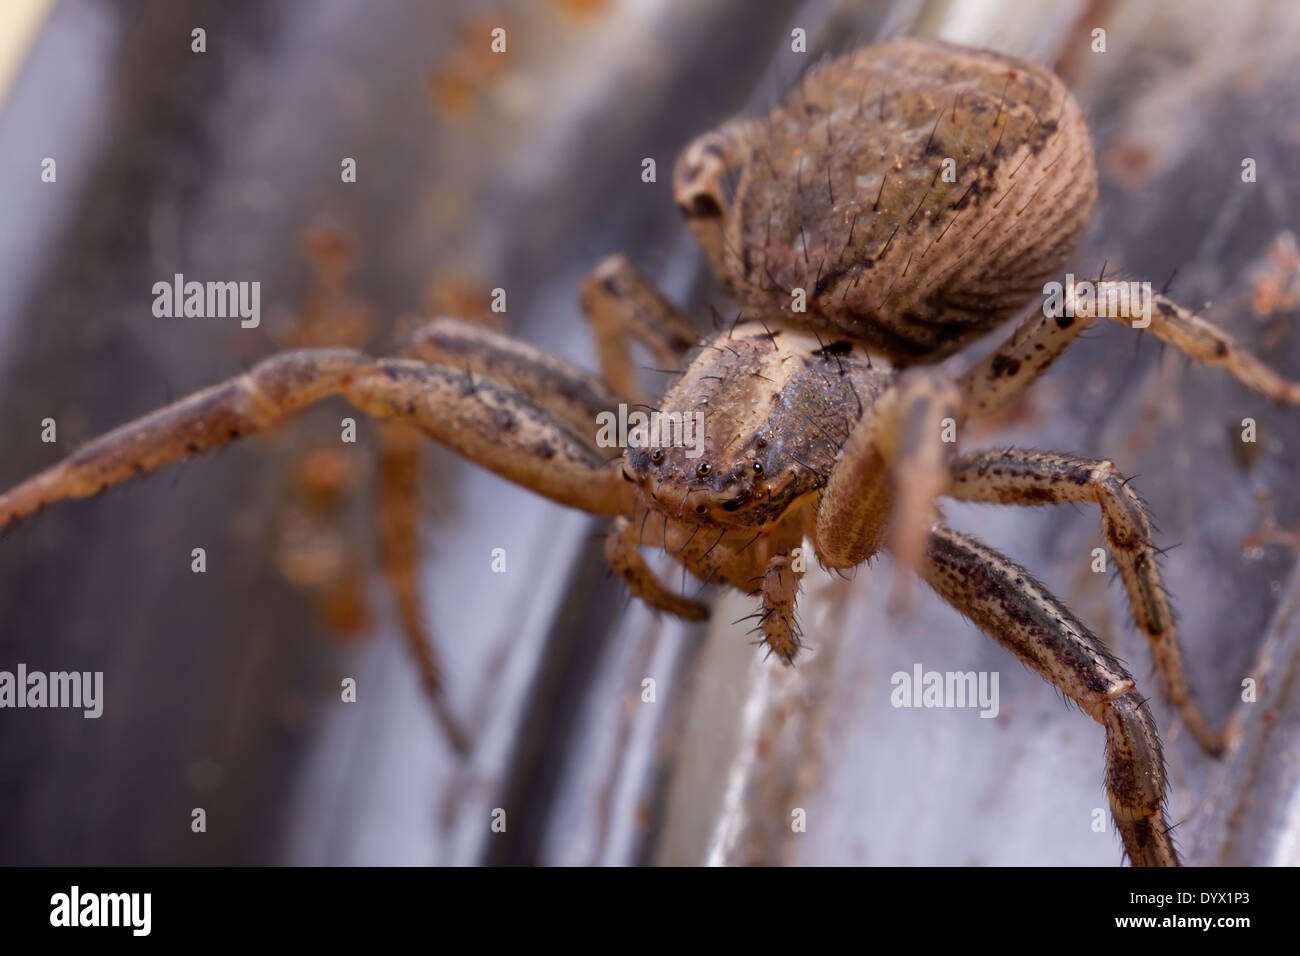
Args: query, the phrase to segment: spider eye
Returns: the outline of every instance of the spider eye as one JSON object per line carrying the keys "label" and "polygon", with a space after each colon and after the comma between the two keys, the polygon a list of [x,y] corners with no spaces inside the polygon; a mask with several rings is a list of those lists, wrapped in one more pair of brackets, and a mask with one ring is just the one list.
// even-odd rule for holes
{"label": "spider eye", "polygon": [[699,477],[707,477],[711,472],[711,465],[706,462],[702,462],[696,467],[696,472]]}
{"label": "spider eye", "polygon": [[755,475],[759,475],[761,476],[764,472],[764,468],[761,462],[755,461],[753,464],[753,470]]}
{"label": "spider eye", "polygon": [[662,462],[664,458],[664,453],[662,449],[655,448],[650,455],[650,459],[654,464],[658,464]]}

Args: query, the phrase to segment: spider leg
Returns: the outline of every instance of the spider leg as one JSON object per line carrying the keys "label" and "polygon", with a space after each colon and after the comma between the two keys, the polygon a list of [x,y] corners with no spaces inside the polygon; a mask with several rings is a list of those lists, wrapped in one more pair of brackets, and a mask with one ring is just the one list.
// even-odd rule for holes
{"label": "spider leg", "polygon": [[567,425],[574,433],[594,443],[599,412],[615,409],[622,399],[603,384],[597,377],[566,361],[528,344],[462,319],[440,316],[421,326],[409,339],[402,352],[402,356],[463,371],[475,377],[489,379],[514,391]]}
{"label": "spider leg", "polygon": [[[525,343],[461,319],[440,316],[422,326],[410,337],[401,354],[431,364],[465,370],[466,375],[506,386],[544,410],[595,447],[599,412],[616,408],[620,399],[596,378],[576,366]],[[412,440],[413,430],[390,422],[380,429],[379,502],[381,563],[397,603],[403,630],[438,718],[454,745],[465,739],[446,708],[434,646],[424,622],[416,575],[419,558],[418,483],[416,478],[422,445]]]}
{"label": "spider leg", "polygon": [[[1150,305],[1139,321],[1150,320],[1149,330],[1157,338],[1175,347],[1191,358],[1204,364],[1224,368],[1242,384],[1280,404],[1300,404],[1300,383],[1287,381],[1236,342],[1232,337],[1198,314],[1174,303],[1163,295],[1154,294]],[[1135,320],[1123,315],[1119,307],[1122,297],[1115,288],[1121,283],[1097,282],[1097,295],[1094,310],[1102,317],[1128,325]]]}
{"label": "spider leg", "polygon": [[623,579],[634,594],[651,607],[690,620],[704,620],[710,615],[707,605],[684,597],[670,590],[658,579],[639,552],[639,530],[626,516],[619,516],[612,523],[606,538],[605,553],[607,562]]}
{"label": "spider leg", "polygon": [[786,664],[791,663],[802,644],[802,637],[795,613],[795,609],[802,573],[794,570],[789,554],[774,554],[769,560],[764,572],[761,589],[763,604],[760,625],[766,643]]}
{"label": "spider leg", "polygon": [[119,428],[91,442],[60,463],[0,495],[0,529],[51,502],[92,495],[112,485],[271,426],[294,411],[338,393],[363,412],[376,417],[405,420],[472,461],[517,484],[567,506],[597,514],[625,513],[631,506],[631,492],[616,466],[610,466],[594,448],[549,414],[513,390],[487,380],[476,380],[462,370],[397,359],[377,360],[352,350],[308,349],[280,353],[254,366],[248,373],[195,394]]}
{"label": "spider leg", "polygon": [[1106,728],[1106,787],[1112,814],[1130,860],[1137,866],[1179,866],[1163,808],[1166,784],[1161,747],[1155,724],[1129,673],[1081,623],[1026,570],[973,538],[937,524],[930,539],[922,575],[941,597],[1078,704],[1082,710]]}
{"label": "spider leg", "polygon": [[394,599],[403,636],[414,661],[435,717],[449,743],[459,755],[469,751],[469,738],[450,708],[435,644],[426,624],[418,581],[420,553],[420,474],[422,439],[418,432],[401,422],[380,422],[376,432],[378,448],[377,473],[377,523],[380,566]]}
{"label": "spider leg", "polygon": [[1098,505],[1101,510],[1104,536],[1119,568],[1136,624],[1150,644],[1169,699],[1201,746],[1213,755],[1222,752],[1223,741],[1193,704],[1176,640],[1176,626],[1159,573],[1148,520],[1140,499],[1111,462],[1029,450],[1011,449],[1003,451],[986,451],[963,456],[954,463],[951,495],[959,500],[1025,505],[1083,501]]}
{"label": "spider leg", "polygon": [[1044,314],[1042,309],[1029,314],[1005,341],[984,359],[970,368],[959,382],[969,415],[974,417],[992,414],[1027,390],[1089,324],[1088,320],[1059,321]]}
{"label": "spider leg", "polygon": [[729,246],[725,232],[728,204],[724,181],[729,171],[740,165],[747,157],[751,144],[762,138],[756,135],[761,121],[750,119],[735,119],[689,143],[681,153],[675,166],[673,180],[674,200],[684,215],[695,239],[703,251],[713,273],[718,276],[728,276],[735,272],[728,260],[737,260],[737,253]]}
{"label": "spider leg", "polygon": [[583,310],[592,329],[603,379],[616,391],[645,405],[647,397],[638,384],[629,349],[629,338],[634,339],[648,349],[663,369],[677,370],[687,352],[698,343],[700,336],[688,319],[660,293],[652,281],[624,255],[614,255],[604,260],[589,273],[582,286],[581,299]]}
{"label": "spider leg", "polygon": [[1136,318],[1120,313],[1137,311],[1120,306],[1128,300],[1128,284],[1107,281],[1095,283],[1096,296],[1091,300],[1074,296],[1074,286],[1066,291],[1073,316],[1048,317],[1041,309],[1031,313],[1004,343],[965,374],[961,382],[971,416],[991,414],[1026,390],[1085,328],[1098,317],[1144,329],[1201,363],[1226,368],[1239,382],[1279,403],[1300,404],[1300,383],[1288,382],[1239,345],[1230,336],[1200,316],[1171,302],[1166,296],[1154,294]]}
{"label": "spider leg", "polygon": [[[618,399],[593,376],[553,355],[475,323],[443,316],[424,324],[408,340],[401,355],[431,364],[465,370],[467,376],[488,379],[512,389],[593,443],[598,411],[616,407]],[[395,601],[402,629],[436,716],[453,748],[463,754],[469,741],[448,708],[434,642],[425,621],[417,574],[420,559],[419,476],[424,447],[414,428],[398,422],[385,422],[378,428],[377,501],[380,565]]]}
{"label": "spider leg", "polygon": [[869,415],[864,416],[852,430],[830,475],[817,515],[815,538],[818,558],[826,566],[841,568],[857,566],[879,550],[893,520],[891,549],[900,562],[918,567],[934,516],[934,500],[947,489],[954,443],[941,440],[949,424],[955,430],[962,417],[961,397],[953,380],[933,368],[910,369],[878,397]]}
{"label": "spider leg", "polygon": [[[612,395],[590,376],[528,347],[453,319],[429,325],[407,351],[461,362],[443,367],[405,360],[375,360],[352,350],[308,349],[271,356],[244,375],[184,399],[87,444],[68,459],[0,497],[0,527],[51,502],[95,493],[117,483],[272,425],[296,410],[338,393],[367,413],[392,420],[378,432],[378,529],[380,565],[394,596],[402,629],[437,718],[453,748],[464,753],[469,741],[448,707],[436,654],[423,618],[417,585],[420,448],[412,424],[487,468],[565,504],[605,514],[617,510],[624,491],[591,440],[597,413],[613,403]],[[514,383],[515,389],[486,377],[475,380],[475,369]]]}

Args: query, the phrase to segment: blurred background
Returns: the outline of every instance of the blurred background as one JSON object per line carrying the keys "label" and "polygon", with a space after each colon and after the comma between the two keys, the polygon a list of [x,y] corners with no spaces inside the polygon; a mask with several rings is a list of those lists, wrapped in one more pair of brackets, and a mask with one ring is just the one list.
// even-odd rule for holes
{"label": "blurred background", "polygon": [[[1281,0],[1150,2],[609,0],[367,0],[11,0],[0,12],[0,485],[10,486],[103,431],[294,344],[337,343],[389,351],[414,315],[448,311],[490,323],[592,368],[594,360],[575,294],[584,272],[610,252],[626,252],[702,320],[730,305],[706,273],[670,199],[670,167],[685,142],[736,112],[764,110],[821,58],[896,35],[941,36],[1052,64],[1080,98],[1098,149],[1102,200],[1071,269],[1166,282],[1290,378],[1300,378],[1300,260],[1295,235],[1300,197],[1300,8]],[[887,613],[888,559],[843,581],[818,571],[807,576],[800,610],[813,649],[796,672],[763,660],[732,621],[751,613],[753,600],[719,593],[709,627],[653,617],[603,572],[599,523],[533,497],[431,445],[423,465],[424,610],[446,665],[451,702],[474,741],[463,760],[438,735],[375,565],[372,423],[340,451],[341,401],[325,403],[273,432],[87,500],[55,506],[0,540],[0,669],[104,671],[105,713],[96,721],[65,710],[0,710],[0,864],[1117,864],[1118,836],[1092,830],[1102,793],[1102,730],[926,591],[908,616]],[[1034,569],[1130,666],[1153,700],[1166,745],[1180,845],[1191,863],[1300,863],[1300,582],[1295,571],[1300,515],[1300,418],[1114,324],[1086,334],[1020,405],[966,433],[964,446],[1024,444],[1113,458],[1147,498],[1156,521],[1188,668],[1200,707],[1221,724],[1254,677],[1260,699],[1242,707],[1240,745],[1222,762],[1205,758],[1160,700],[1148,651],[1128,623],[1122,591],[1089,568],[1102,536],[1097,510],[946,506],[947,517]],[[152,284],[180,272],[195,280],[259,280],[263,322],[154,318]],[[998,671],[1002,712],[892,709],[890,674],[925,669]],[[485,307],[492,287],[509,292],[504,316]],[[1244,417],[1259,423],[1254,446],[1238,441]],[[357,680],[358,702],[340,703],[342,678]],[[45,417],[58,421],[58,444],[40,442]],[[206,549],[207,573],[190,572],[192,548]],[[1257,183],[1241,182],[1242,158],[1257,161]],[[356,159],[357,182],[340,182],[342,159]],[[792,29],[806,30],[808,53],[791,51]],[[506,29],[507,53],[488,49],[496,27]],[[657,183],[641,182],[645,157],[657,160]],[[807,832],[791,832],[792,809],[806,811]],[[207,833],[190,831],[196,807],[206,810]],[[1106,53],[1090,51],[1095,28],[1106,29]],[[56,159],[57,181],[41,181],[45,157]],[[506,810],[506,832],[491,831],[493,809]]]}

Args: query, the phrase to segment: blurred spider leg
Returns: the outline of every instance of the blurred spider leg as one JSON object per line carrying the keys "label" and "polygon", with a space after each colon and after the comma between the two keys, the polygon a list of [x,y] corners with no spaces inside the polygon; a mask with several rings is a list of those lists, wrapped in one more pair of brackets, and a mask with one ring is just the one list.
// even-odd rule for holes
{"label": "blurred spider leg", "polygon": [[729,171],[736,169],[754,154],[756,144],[762,142],[761,127],[763,120],[735,119],[689,143],[679,156],[673,174],[674,199],[715,275],[726,276],[737,272],[728,265],[728,258],[735,260],[738,256],[728,242],[725,230],[729,203],[725,188],[725,179]]}
{"label": "blurred spider leg", "polygon": [[1071,613],[1022,567],[974,539],[939,524],[931,535],[922,576],[941,597],[1065,694],[1106,729],[1106,785],[1111,811],[1130,860],[1137,866],[1179,866],[1163,808],[1166,786],[1161,746],[1153,720],[1130,675]]}
{"label": "blurred spider leg", "polygon": [[612,523],[606,538],[605,555],[608,563],[624,580],[631,592],[651,607],[690,620],[703,620],[709,617],[709,609],[705,604],[687,598],[669,590],[651,570],[638,550],[640,538],[639,530],[627,517],[619,516]]}
{"label": "blurred spider leg", "polygon": [[1158,571],[1148,519],[1140,499],[1110,461],[1071,457],[1030,450],[1010,449],[1003,451],[986,451],[963,456],[954,463],[951,496],[960,500],[1022,505],[1035,505],[1064,502],[1091,502],[1101,509],[1104,537],[1119,568],[1135,622],[1149,643],[1169,700],[1177,709],[1191,733],[1205,750],[1216,755],[1223,750],[1223,737],[1211,727],[1193,703],[1177,645],[1175,621]]}
{"label": "blurred spider leg", "polygon": [[356,408],[375,417],[404,419],[472,461],[517,484],[567,506],[601,515],[628,511],[633,494],[617,466],[611,466],[590,445],[549,414],[504,386],[470,380],[464,371],[404,360],[376,360],[352,350],[307,349],[282,353],[261,362],[245,374],[195,394],[116,429],[82,447],[67,459],[0,495],[0,529],[52,502],[91,495],[125,480],[271,426],[293,412],[334,394],[343,394]]}
{"label": "blurred spider leg", "polygon": [[1132,308],[1133,291],[1130,283],[1106,281],[1096,283],[1096,294],[1092,302],[1077,302],[1074,307],[1077,314],[1095,315],[1142,329],[1149,321],[1149,331],[1160,340],[1173,346],[1191,358],[1204,364],[1224,368],[1242,384],[1280,404],[1300,404],[1300,383],[1287,381],[1236,342],[1233,338],[1199,315],[1174,303],[1163,295],[1154,294],[1150,303],[1142,303],[1138,310]]}
{"label": "blurred spider leg", "polygon": [[597,416],[602,412],[616,409],[622,399],[608,388],[595,376],[568,362],[525,343],[461,319],[443,317],[433,319],[415,332],[404,347],[402,355],[436,365],[463,370],[468,375],[489,379],[514,391],[548,412],[580,436],[594,443],[598,428]]}
{"label": "blurred spider leg", "polygon": [[394,598],[403,635],[416,664],[429,702],[448,742],[457,753],[463,755],[470,749],[468,736],[452,712],[446,694],[435,643],[426,625],[418,580],[420,553],[420,472],[423,436],[402,422],[379,422],[376,432],[378,448],[377,473],[377,528],[380,565]]}
{"label": "blurred spider leg", "polygon": [[[839,568],[857,566],[881,548],[887,528],[891,533],[890,549],[901,565],[918,568],[935,514],[935,500],[947,490],[957,431],[963,416],[961,397],[953,380],[933,368],[917,368],[906,371],[895,384],[880,395],[870,414],[861,419],[850,434],[831,473],[817,516],[815,539],[819,561],[826,565]],[[899,575],[899,587],[903,587],[907,576]]]}
{"label": "blurred spider leg", "polygon": [[282,353],[260,363],[246,374],[194,394],[92,440],[68,458],[0,496],[0,527],[25,517],[46,504],[69,498],[89,497],[137,474],[146,473],[272,425],[289,413],[340,391],[342,384],[371,361],[361,353],[349,350],[314,349]]}
{"label": "blurred spider leg", "polygon": [[1155,293],[1148,302],[1126,282],[1101,281],[1093,284],[1094,296],[1079,296],[1077,284],[1066,288],[1062,315],[1049,317],[1043,309],[1030,314],[1002,345],[966,373],[961,382],[971,416],[990,414],[1026,390],[1097,316],[1147,331],[1201,363],[1226,368],[1239,382],[1279,403],[1300,403],[1300,384],[1286,381],[1207,320]]}
{"label": "blurred spider leg", "polygon": [[[595,378],[575,366],[524,343],[460,319],[444,317],[427,322],[411,336],[401,354],[429,363],[464,370],[467,380],[474,376],[507,386],[551,414],[594,445],[598,413],[616,406],[618,399]],[[417,580],[420,557],[419,474],[423,442],[414,429],[398,422],[385,422],[378,428],[378,528],[381,565],[396,602],[403,633],[416,661],[432,707],[451,744],[462,754],[468,747],[467,738],[448,708],[432,635],[428,630]]]}
{"label": "blurred spider leg", "polygon": [[632,364],[629,339],[634,339],[648,349],[662,369],[676,370],[687,352],[698,343],[700,336],[688,319],[659,292],[653,282],[624,255],[614,255],[602,261],[585,278],[581,292],[582,308],[592,329],[603,378],[615,391],[646,405],[647,397],[639,386],[637,373]]}
{"label": "blurred spider leg", "polygon": [[763,602],[760,628],[770,649],[787,664],[791,662],[802,645],[802,636],[796,617],[796,604],[802,573],[794,570],[789,554],[775,554],[768,562],[764,572],[761,589]]}

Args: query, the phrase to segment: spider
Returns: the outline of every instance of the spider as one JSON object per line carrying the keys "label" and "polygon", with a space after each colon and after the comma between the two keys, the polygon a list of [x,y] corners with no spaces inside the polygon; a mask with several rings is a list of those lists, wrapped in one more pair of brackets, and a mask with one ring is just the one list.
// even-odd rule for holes
{"label": "spider", "polygon": [[[970,417],[992,413],[1023,393],[1090,322],[1099,318],[1132,324],[1280,402],[1300,403],[1300,386],[1284,381],[1201,317],[1160,295],[1143,296],[1132,310],[1114,280],[1063,284],[1064,310],[1032,309],[1003,344],[956,379],[937,364],[1024,310],[1060,270],[1086,224],[1097,190],[1092,146],[1077,103],[1051,71],[987,51],[907,39],[859,49],[812,72],[767,117],[733,120],[687,145],[674,168],[674,196],[713,271],[742,309],[734,324],[704,338],[627,258],[616,255],[597,266],[582,286],[582,304],[595,336],[601,377],[504,335],[455,318],[435,318],[414,334],[398,358],[375,358],[353,349],[304,348],[272,355],[247,372],[110,432],[0,497],[0,528],[58,500],[85,496],[262,429],[327,396],[342,395],[363,413],[422,431],[481,466],[562,505],[613,518],[604,544],[607,561],[637,597],[653,608],[692,620],[707,617],[709,607],[664,585],[641,553],[659,548],[706,583],[717,579],[757,599],[760,642],[788,664],[803,644],[794,609],[810,543],[821,566],[843,571],[888,549],[945,600],[1068,696],[1105,729],[1107,797],[1126,852],[1135,865],[1178,865],[1164,810],[1166,783],[1157,728],[1133,678],[1088,628],[1026,570],[978,540],[942,523],[937,498],[1029,505],[1068,501],[1096,504],[1138,626],[1148,639],[1167,695],[1198,742],[1213,754],[1224,744],[1192,703],[1144,509],[1130,483],[1110,461],[1019,448],[955,454],[955,433]],[[601,415],[645,401],[630,354],[635,342],[680,375],[653,408],[652,421],[704,420],[693,445],[653,428],[635,429],[614,459],[601,447]],[[436,670],[430,657],[420,659],[431,694],[438,693]],[[410,577],[388,568],[400,588]]]}

